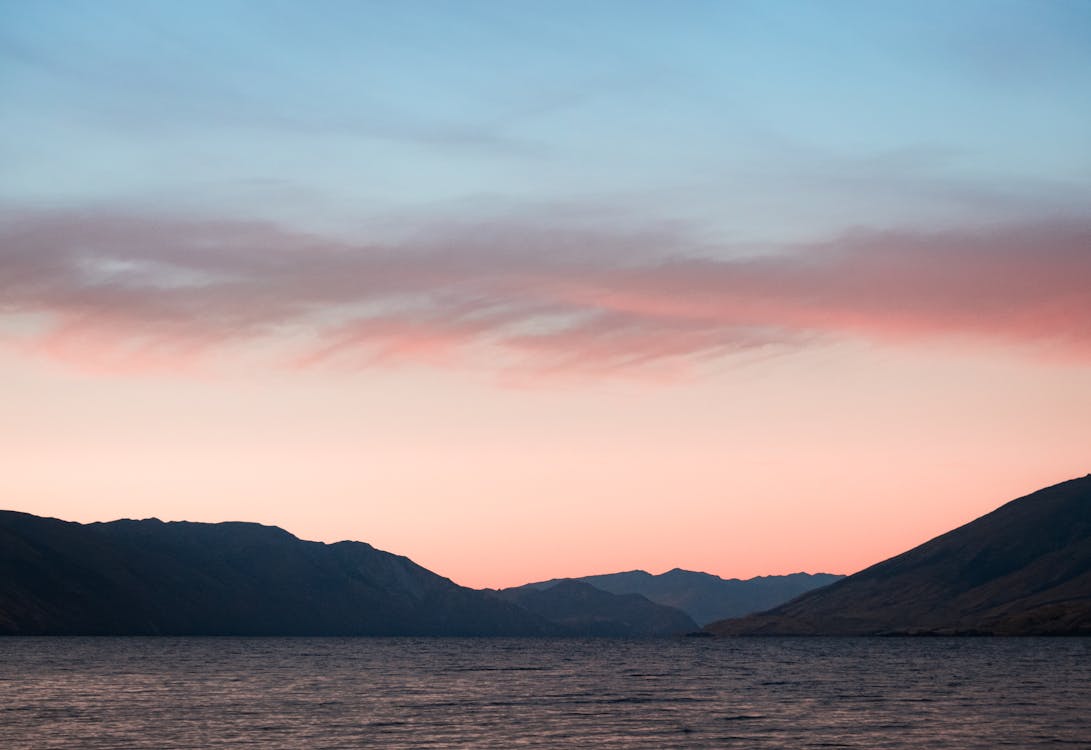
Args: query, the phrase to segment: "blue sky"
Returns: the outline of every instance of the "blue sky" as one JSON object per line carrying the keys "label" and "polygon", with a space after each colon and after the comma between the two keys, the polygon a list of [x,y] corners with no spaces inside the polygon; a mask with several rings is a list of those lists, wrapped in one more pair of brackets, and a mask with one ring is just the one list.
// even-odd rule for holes
{"label": "blue sky", "polygon": [[0,126],[0,198],[9,205],[102,206],[192,214],[268,218],[310,229],[399,233],[424,221],[472,221],[509,217],[600,223],[678,222],[695,232],[741,242],[813,239],[856,226],[946,226],[1081,210],[1091,187],[1091,5],[1082,2],[832,3],[457,3],[5,2],[0,11],[0,72],[5,115]]}

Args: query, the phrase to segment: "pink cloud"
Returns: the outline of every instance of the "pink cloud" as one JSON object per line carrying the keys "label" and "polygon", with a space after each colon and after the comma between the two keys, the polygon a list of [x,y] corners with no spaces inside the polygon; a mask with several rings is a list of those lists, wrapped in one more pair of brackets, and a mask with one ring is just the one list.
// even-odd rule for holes
{"label": "pink cloud", "polygon": [[1031,355],[1056,354],[1091,362],[1091,224],[1085,221],[1053,221],[973,230],[856,232],[834,240],[780,248],[775,253],[739,259],[670,233],[555,230],[507,225],[454,229],[400,245],[337,242],[265,224],[39,212],[5,216],[0,227],[0,318],[18,316],[38,321],[21,338],[26,349],[86,366],[141,370],[168,368],[270,340],[293,349],[295,366],[382,366],[410,361],[450,367],[485,358],[494,366],[528,373],[681,373],[707,359],[760,350],[780,350],[843,336],[892,343],[936,339],[979,340],[1016,348]]}

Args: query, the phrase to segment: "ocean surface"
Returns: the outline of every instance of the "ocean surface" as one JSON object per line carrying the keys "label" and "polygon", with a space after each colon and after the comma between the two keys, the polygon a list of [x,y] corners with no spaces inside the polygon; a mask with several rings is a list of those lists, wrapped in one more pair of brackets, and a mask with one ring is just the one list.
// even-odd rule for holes
{"label": "ocean surface", "polygon": [[322,748],[1043,748],[1091,746],[1091,639],[900,638],[580,640],[568,639],[51,638],[0,638],[0,748],[11,750],[79,749]]}

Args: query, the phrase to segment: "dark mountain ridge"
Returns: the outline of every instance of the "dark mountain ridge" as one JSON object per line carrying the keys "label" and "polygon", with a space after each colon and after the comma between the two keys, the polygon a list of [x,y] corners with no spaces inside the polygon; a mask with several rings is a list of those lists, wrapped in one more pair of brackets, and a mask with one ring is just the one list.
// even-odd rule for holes
{"label": "dark mountain ridge", "polygon": [[139,635],[254,635],[635,636],[670,635],[696,630],[698,626],[682,612],[653,603],[640,596],[617,596],[580,583],[545,592],[496,592],[467,589],[424,568],[405,557],[378,550],[365,543],[347,541],[329,544],[301,540],[280,528],[245,522],[205,523],[126,520],[85,525],[10,511],[0,511],[0,634]]}
{"label": "dark mountain ridge", "polygon": [[404,558],[358,542],[323,543],[304,541],[279,528],[239,522],[215,524],[129,520],[84,525],[9,511],[0,511],[0,634],[219,635],[556,635],[561,631],[543,619],[508,602],[460,586]]}
{"label": "dark mountain ridge", "polygon": [[763,613],[710,624],[707,630],[722,635],[994,634],[999,635],[1091,635],[1091,474],[1020,497],[988,514],[906,552]]}

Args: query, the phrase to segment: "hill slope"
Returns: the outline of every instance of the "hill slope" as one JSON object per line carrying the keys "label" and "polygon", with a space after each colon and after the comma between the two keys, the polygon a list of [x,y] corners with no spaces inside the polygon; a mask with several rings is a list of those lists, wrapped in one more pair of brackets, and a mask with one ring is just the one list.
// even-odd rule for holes
{"label": "hill slope", "polygon": [[687,615],[678,609],[657,604],[638,594],[613,594],[577,580],[562,580],[552,585],[543,587],[529,586],[500,590],[496,595],[515,603],[567,630],[587,635],[608,636],[650,636],[677,635],[698,630],[697,624]]}
{"label": "hill slope", "polygon": [[[814,574],[800,573],[777,576],[763,576],[745,580],[721,578],[707,573],[675,569],[656,576],[642,570],[581,577],[577,579],[604,591],[616,594],[639,594],[654,602],[684,611],[698,623],[703,624],[730,617],[737,617],[771,608],[785,602],[803,593],[839,580],[842,576],[824,573]],[[557,582],[550,581],[533,585],[541,587]]]}
{"label": "hill slope", "polygon": [[83,525],[9,511],[0,511],[0,634],[343,635],[532,635],[557,633],[557,627],[512,604],[456,584],[404,558],[355,541],[327,544],[303,541],[278,528],[248,523],[165,523],[155,519]]}
{"label": "hill slope", "polygon": [[1047,634],[1091,634],[1091,475],[1061,483],[1010,502],[983,517],[827,587],[802,596],[764,613],[711,624],[707,630],[722,635],[981,633],[1014,635]]}

